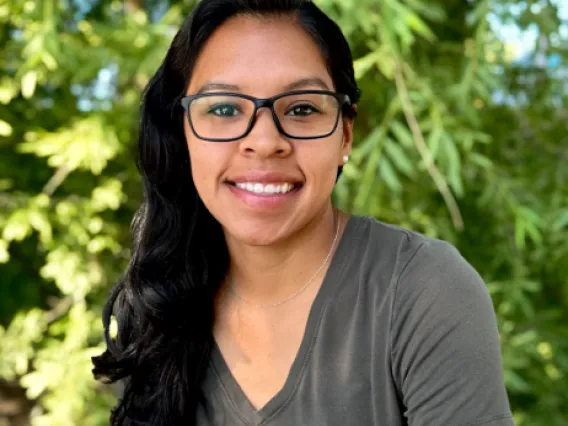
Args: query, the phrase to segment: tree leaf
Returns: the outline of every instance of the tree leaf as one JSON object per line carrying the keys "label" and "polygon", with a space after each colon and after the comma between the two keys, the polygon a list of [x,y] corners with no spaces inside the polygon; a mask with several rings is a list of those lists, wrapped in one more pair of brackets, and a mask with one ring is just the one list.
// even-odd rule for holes
{"label": "tree leaf", "polygon": [[385,141],[384,148],[385,152],[396,168],[404,174],[409,177],[414,174],[414,168],[406,153],[404,151],[399,145],[388,137]]}
{"label": "tree leaf", "polygon": [[402,192],[402,186],[389,160],[384,156],[379,160],[378,171],[379,175],[382,180],[392,192]]}

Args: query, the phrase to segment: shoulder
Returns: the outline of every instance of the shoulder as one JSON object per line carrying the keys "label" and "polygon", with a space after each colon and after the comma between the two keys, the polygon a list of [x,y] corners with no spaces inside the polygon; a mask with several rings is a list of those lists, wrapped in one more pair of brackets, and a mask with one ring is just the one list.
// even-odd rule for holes
{"label": "shoulder", "polygon": [[445,329],[449,330],[459,323],[468,323],[469,336],[483,331],[492,334],[494,327],[494,310],[488,290],[480,275],[460,253],[456,247],[448,242],[426,236],[420,233],[389,224],[367,217],[358,217],[361,251],[358,251],[362,270],[358,273],[370,287],[389,300],[390,326],[395,350],[409,338],[415,339],[421,335],[425,338]]}
{"label": "shoulder", "polygon": [[455,246],[448,242],[430,237],[415,231],[364,216],[354,216],[353,219],[356,225],[356,250],[360,259],[365,266],[371,268],[380,268],[383,272],[390,271],[392,284],[411,286],[416,279],[423,281],[428,278],[438,278],[437,282],[443,286],[443,278],[449,278],[453,275],[464,275],[477,281],[479,277],[477,273],[473,268],[463,257]]}
{"label": "shoulder", "polygon": [[390,295],[392,302],[391,308],[393,317],[409,311],[416,312],[417,308],[433,304],[441,308],[446,308],[455,313],[455,307],[475,304],[479,307],[493,308],[486,286],[478,273],[452,243],[429,237],[417,232],[371,218],[362,216],[353,217],[355,232],[351,232],[353,252],[351,259],[363,284],[376,291],[380,298]]}
{"label": "shoulder", "polygon": [[359,236],[364,250],[359,253],[365,261],[365,272],[360,272],[369,286],[382,295],[388,318],[382,317],[387,328],[391,374],[402,399],[409,425],[438,424],[486,424],[513,425],[503,379],[497,323],[490,296],[482,279],[478,273],[452,244],[406,229],[369,218],[359,218]]}
{"label": "shoulder", "polygon": [[354,216],[354,221],[357,222],[361,233],[367,237],[370,245],[379,244],[389,250],[398,254],[407,253],[411,256],[415,255],[420,251],[424,252],[436,257],[459,256],[459,252],[451,243],[438,239],[430,237],[418,232],[396,225],[387,223],[371,217],[363,216]]}

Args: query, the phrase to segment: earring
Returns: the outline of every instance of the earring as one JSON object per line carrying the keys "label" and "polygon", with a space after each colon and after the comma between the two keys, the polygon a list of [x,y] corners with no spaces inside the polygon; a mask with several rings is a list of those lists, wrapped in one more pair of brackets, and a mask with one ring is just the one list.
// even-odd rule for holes
{"label": "earring", "polygon": [[349,159],[349,156],[348,155],[344,155],[343,158],[344,163],[347,163]]}

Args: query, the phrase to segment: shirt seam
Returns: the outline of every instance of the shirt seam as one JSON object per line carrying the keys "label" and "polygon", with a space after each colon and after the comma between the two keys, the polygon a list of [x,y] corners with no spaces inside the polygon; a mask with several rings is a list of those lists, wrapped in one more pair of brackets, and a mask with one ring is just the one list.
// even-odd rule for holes
{"label": "shirt seam", "polygon": [[231,396],[224,383],[220,376],[220,374],[212,361],[210,365],[212,368],[217,380],[221,387],[225,395],[228,400],[233,411],[239,419],[249,426],[255,426],[255,424],[250,422],[249,420],[242,416],[235,402]]}
{"label": "shirt seam", "polygon": [[321,322],[324,312],[328,309],[326,304],[321,310],[318,320],[317,324],[316,329],[310,341],[309,348],[303,363],[296,382],[288,397],[284,403],[273,413],[269,416],[261,421],[258,426],[264,425],[270,422],[286,408],[288,407],[293,398],[296,393],[309,361],[312,355],[313,347],[321,326]]}
{"label": "shirt seam", "polygon": [[[293,398],[296,393],[304,374],[308,364],[311,359],[314,345],[320,330],[323,316],[327,310],[329,305],[329,295],[328,295],[321,310],[312,338],[311,338],[309,347],[300,371],[297,380],[287,398],[281,406],[277,408],[275,412],[261,421],[257,426],[265,425],[275,419],[284,409],[288,407]],[[342,280],[344,276],[344,272],[347,267],[348,262],[351,258],[351,252],[349,252],[349,257],[341,264],[341,268],[338,272],[337,276],[337,280]],[[359,223],[355,229],[359,229]]]}
{"label": "shirt seam", "polygon": [[[398,277],[394,286],[393,299],[393,308],[391,311],[389,329],[389,350],[391,361],[391,374],[393,374],[392,367],[392,360],[394,359],[393,348],[393,340],[392,342],[393,334],[393,325],[395,321],[397,313],[397,296],[400,282],[405,272],[418,253],[425,244],[425,242],[421,242],[412,255],[403,267]],[[400,395],[402,398],[402,384],[400,384]],[[406,237],[410,239],[409,235],[405,233]],[[398,385],[394,387],[398,389]],[[395,385],[396,383],[396,377],[395,379]]]}
{"label": "shirt seam", "polygon": [[512,415],[510,413],[507,413],[503,414],[497,415],[488,419],[483,419],[468,423],[464,426],[478,426],[487,425],[491,423],[493,423],[499,420],[508,419],[512,419]]}

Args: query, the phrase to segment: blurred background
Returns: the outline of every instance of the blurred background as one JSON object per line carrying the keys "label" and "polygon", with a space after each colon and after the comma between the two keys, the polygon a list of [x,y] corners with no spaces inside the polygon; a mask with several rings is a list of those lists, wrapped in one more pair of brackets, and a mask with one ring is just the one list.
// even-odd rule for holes
{"label": "blurred background", "polygon": [[[568,0],[321,0],[317,3],[340,24],[351,44],[356,62],[357,77],[364,94],[356,123],[356,147],[334,194],[336,204],[350,212],[369,215],[452,242],[483,276],[492,295],[500,329],[506,383],[518,426],[568,426]],[[116,398],[111,389],[93,381],[90,358],[103,351],[101,312],[106,293],[123,271],[129,256],[129,224],[142,196],[134,161],[140,94],[165,54],[172,37],[195,0],[0,0],[0,426],[104,426]]]}

